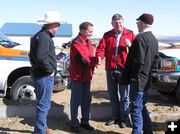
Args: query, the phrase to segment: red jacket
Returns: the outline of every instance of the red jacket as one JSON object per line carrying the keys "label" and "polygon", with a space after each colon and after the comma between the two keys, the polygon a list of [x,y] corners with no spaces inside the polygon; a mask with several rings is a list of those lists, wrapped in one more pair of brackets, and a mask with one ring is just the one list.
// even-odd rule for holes
{"label": "red jacket", "polygon": [[72,42],[70,49],[70,70],[69,68],[70,78],[72,80],[76,80],[80,82],[84,82],[92,80],[93,70],[94,66],[97,64],[98,60],[94,56],[93,46],[90,40],[87,40],[87,42],[81,34],[79,34]]}
{"label": "red jacket", "polygon": [[96,50],[96,56],[101,58],[102,60],[105,56],[106,57],[105,64],[105,69],[107,70],[111,70],[116,68],[117,67],[121,69],[123,69],[124,68],[128,52],[127,51],[127,50],[125,42],[125,39],[130,39],[128,40],[132,43],[135,37],[134,33],[131,31],[125,28],[124,29],[119,42],[119,46],[117,60],[115,60],[115,56],[116,42],[116,38],[115,34],[114,29],[105,33],[98,46]]}

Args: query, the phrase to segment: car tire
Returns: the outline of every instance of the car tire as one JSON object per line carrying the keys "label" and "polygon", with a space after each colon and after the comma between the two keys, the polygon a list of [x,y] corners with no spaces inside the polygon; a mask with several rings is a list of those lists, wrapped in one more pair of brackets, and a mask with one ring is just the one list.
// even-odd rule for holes
{"label": "car tire", "polygon": [[164,92],[160,90],[158,90],[160,94],[161,93],[163,95],[174,95],[176,93],[172,92]]}
{"label": "car tire", "polygon": [[71,89],[71,80],[68,80],[68,82],[67,89]]}
{"label": "car tire", "polygon": [[[55,81],[53,92],[56,92],[54,93],[59,92],[65,91],[64,90],[68,87],[66,86],[64,86],[63,82],[65,82],[66,80],[65,81],[61,80],[56,80],[58,81]],[[68,84],[67,85],[69,84],[69,80],[68,82],[67,80]]]}
{"label": "car tire", "polygon": [[180,93],[176,93],[176,97],[178,102],[180,103]]}
{"label": "car tire", "polygon": [[23,76],[19,78],[15,81],[10,90],[10,96],[13,101],[32,101],[36,100],[35,88],[34,88],[31,77],[29,76]]}
{"label": "car tire", "polygon": [[175,89],[176,97],[178,102],[180,103],[180,79],[178,79],[177,85]]}

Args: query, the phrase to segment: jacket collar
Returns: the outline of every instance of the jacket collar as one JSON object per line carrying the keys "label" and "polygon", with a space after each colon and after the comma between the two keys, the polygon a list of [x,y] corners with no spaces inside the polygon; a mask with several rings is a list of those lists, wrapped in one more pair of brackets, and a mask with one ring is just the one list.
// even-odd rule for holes
{"label": "jacket collar", "polygon": [[[126,33],[127,33],[127,29],[125,28],[122,29],[124,30],[120,33],[123,35]],[[116,34],[114,29],[113,30],[112,28],[111,33],[115,38],[116,36]]]}
{"label": "jacket collar", "polygon": [[89,39],[85,39],[83,34],[81,33],[78,34],[78,35],[83,42],[84,40],[87,44],[88,45],[90,40]]}
{"label": "jacket collar", "polygon": [[45,31],[48,35],[49,33],[49,35],[52,39],[54,36],[54,34],[53,34],[44,27],[42,27],[41,31]]}

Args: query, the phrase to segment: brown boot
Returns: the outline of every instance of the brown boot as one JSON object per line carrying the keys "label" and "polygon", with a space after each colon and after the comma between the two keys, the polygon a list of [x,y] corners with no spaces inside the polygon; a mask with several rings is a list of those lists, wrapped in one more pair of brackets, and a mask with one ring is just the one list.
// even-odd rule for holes
{"label": "brown boot", "polygon": [[52,134],[52,129],[47,128],[46,130],[46,134]]}

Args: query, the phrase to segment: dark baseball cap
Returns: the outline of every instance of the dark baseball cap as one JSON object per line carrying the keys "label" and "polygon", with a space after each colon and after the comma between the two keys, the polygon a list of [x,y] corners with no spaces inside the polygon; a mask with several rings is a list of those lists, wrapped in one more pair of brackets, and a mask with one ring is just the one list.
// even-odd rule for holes
{"label": "dark baseball cap", "polygon": [[138,18],[135,20],[140,20],[147,24],[152,25],[154,20],[154,19],[153,15],[145,13],[143,14]]}

